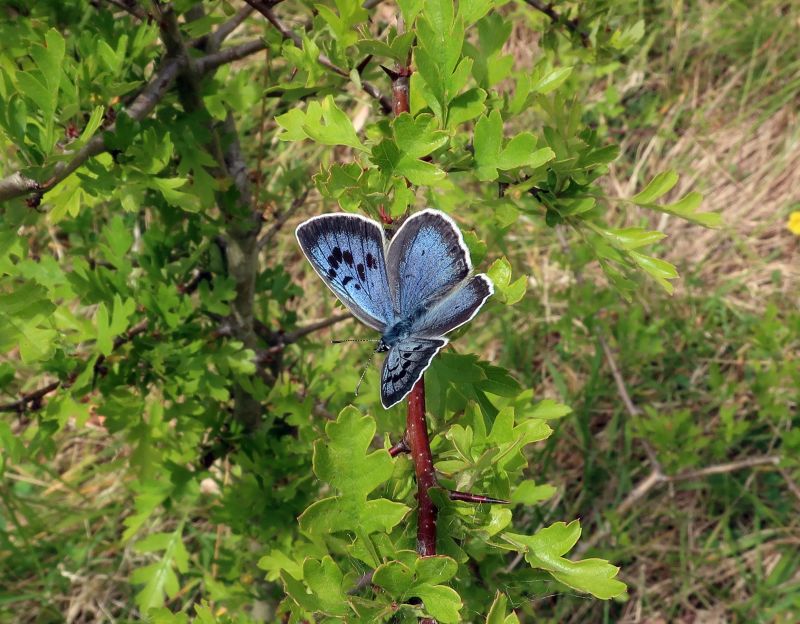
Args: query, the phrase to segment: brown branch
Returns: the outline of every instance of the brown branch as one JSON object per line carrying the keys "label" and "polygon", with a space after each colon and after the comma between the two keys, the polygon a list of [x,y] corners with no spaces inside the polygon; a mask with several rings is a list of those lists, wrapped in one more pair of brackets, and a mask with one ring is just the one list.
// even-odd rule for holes
{"label": "brown branch", "polygon": [[417,552],[422,556],[430,556],[436,554],[436,532],[437,510],[430,496],[429,490],[438,486],[434,471],[426,421],[424,377],[421,377],[412,390],[407,399],[408,404],[406,438],[409,446],[414,464],[418,490],[417,499],[418,503]]}
{"label": "brown branch", "polygon": [[36,191],[40,189],[40,184],[36,181],[26,177],[19,172],[15,172],[9,176],[0,180],[0,202],[26,193],[32,191]]}
{"label": "brown branch", "polygon": [[389,457],[397,457],[398,455],[412,452],[404,436],[401,440],[388,449]]}
{"label": "brown branch", "polygon": [[[88,143],[74,153],[69,161],[56,164],[52,175],[47,181],[40,183],[17,172],[5,178],[0,179],[0,202],[27,195],[33,193],[37,204],[43,195],[65,179],[90,159],[106,151],[107,147],[102,134],[97,134]],[[167,93],[181,71],[184,60],[179,57],[167,57],[145,86],[134,98],[124,111],[133,120],[141,120],[150,114]],[[194,60],[194,64],[198,74],[204,75],[223,65],[250,55],[264,49],[266,45],[263,40],[258,39],[225,49]],[[116,127],[113,123],[106,130],[113,133]]]}
{"label": "brown branch", "polygon": [[[135,0],[103,0],[106,2],[137,18],[142,21],[147,21],[150,17],[148,13],[137,4]],[[91,3],[96,6],[100,5],[100,0],[96,0]]]}
{"label": "brown branch", "polygon": [[209,50],[217,50],[225,39],[237,29],[252,13],[254,9],[251,5],[246,5],[239,10],[235,15],[225,22],[220,25],[215,31],[208,36],[206,44]]}
{"label": "brown branch", "polygon": [[300,196],[294,199],[289,207],[274,216],[270,226],[258,242],[258,249],[261,250],[271,243],[274,238],[279,232],[285,224],[288,219],[302,207],[308,195],[310,189],[306,189]]}
{"label": "brown branch", "polygon": [[[618,393],[628,414],[631,418],[635,418],[641,415],[641,411],[633,402],[627,390],[627,387],[615,359],[614,355],[609,346],[602,332],[602,328],[597,327],[597,335],[617,388]],[[661,473],[662,469],[656,453],[648,441],[643,438],[640,440],[651,464],[654,470]]]}
{"label": "brown branch", "polygon": [[[39,410],[42,406],[42,400],[49,394],[60,388],[69,388],[78,376],[78,372],[74,372],[64,381],[54,381],[39,389],[22,395],[17,401],[0,405],[0,412],[13,412],[21,414],[29,410]],[[115,351],[138,335],[146,331],[149,324],[148,319],[144,319],[113,340],[112,350]],[[95,363],[94,370],[102,374],[101,370],[102,364],[105,360],[105,356],[100,355]]]}
{"label": "brown branch", "polygon": [[[298,48],[303,46],[302,38],[279,19],[272,9],[275,3],[268,0],[244,0],[251,6],[265,17],[280,33],[284,38],[292,41]],[[384,112],[388,113],[392,111],[392,104],[388,97],[381,94],[379,89],[371,83],[366,81],[361,81],[361,89],[378,101]],[[349,80],[350,76],[348,71],[332,62],[330,58],[324,54],[319,54],[317,60],[319,64],[340,76]]]}
{"label": "brown branch", "polygon": [[[675,475],[666,475],[659,469],[653,469],[625,498],[615,509],[613,513],[619,517],[623,517],[653,489],[657,486],[665,484],[702,479],[709,476],[729,473],[745,469],[763,466],[778,466],[781,458],[770,454],[769,456],[756,457],[710,466],[704,468],[684,471]],[[580,544],[576,552],[580,555],[593,547],[610,533],[610,527],[606,526],[595,532],[590,539]]]}
{"label": "brown branch", "polygon": [[582,44],[585,48],[590,46],[590,39],[589,34],[584,31],[580,28],[578,19],[567,19],[553,9],[552,3],[546,3],[539,0],[524,0],[525,3],[549,17],[552,22],[556,24],[562,24],[571,32],[578,35],[581,39]]}

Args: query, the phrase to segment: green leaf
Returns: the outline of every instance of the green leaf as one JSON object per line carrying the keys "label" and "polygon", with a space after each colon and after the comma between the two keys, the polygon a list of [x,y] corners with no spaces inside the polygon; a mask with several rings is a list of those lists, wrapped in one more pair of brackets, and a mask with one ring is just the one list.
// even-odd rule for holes
{"label": "green leaf", "polygon": [[722,226],[722,214],[715,212],[708,212],[698,213],[697,210],[702,203],[703,197],[699,192],[690,192],[678,201],[672,204],[658,206],[658,205],[648,207],[655,210],[673,215],[703,226],[711,228]]}
{"label": "green leaf", "polygon": [[583,591],[605,600],[621,595],[626,589],[625,584],[614,578],[618,572],[618,568],[601,559],[588,559],[574,562],[562,557],[573,548],[582,533],[577,520],[569,524],[559,522],[540,530],[532,536],[527,536],[509,533],[503,534],[503,538],[518,548],[519,552],[524,553],[526,560],[532,567],[548,571],[557,580],[579,591]]}
{"label": "green leaf", "polygon": [[285,130],[278,138],[282,140],[293,141],[309,138],[321,144],[339,146],[347,146],[363,151],[368,150],[359,139],[350,119],[335,103],[332,96],[328,95],[320,102],[314,101],[310,102],[305,113],[298,109],[293,110],[276,118],[276,122]]}
{"label": "green leaf", "polygon": [[436,122],[433,116],[428,114],[421,114],[414,118],[408,113],[403,113],[393,120],[393,129],[396,143],[401,152],[413,158],[420,158],[426,156],[445,144],[449,138],[446,133],[436,129]]}
{"label": "green leaf", "polygon": [[556,493],[557,489],[553,486],[548,484],[538,485],[532,480],[524,480],[513,491],[510,501],[514,504],[533,505],[550,498]]}
{"label": "green leaf", "polygon": [[57,101],[59,87],[61,82],[65,52],[65,41],[62,35],[56,29],[52,28],[45,35],[45,46],[35,45],[32,47],[30,52],[43,76],[48,89],[53,96],[54,100]]}
{"label": "green leaf", "polygon": [[95,320],[97,330],[96,343],[96,348],[102,355],[107,356],[110,354],[113,348],[113,337],[110,330],[110,325],[108,311],[104,303],[100,303],[96,311]]}
{"label": "green leaf", "polygon": [[672,294],[673,290],[673,285],[666,280],[678,278],[678,273],[675,267],[669,262],[633,251],[629,254],[633,260],[662,286],[666,292]]}
{"label": "green leaf", "polygon": [[453,129],[460,124],[478,117],[486,108],[484,103],[488,94],[482,89],[478,88],[473,88],[455,97],[450,103],[448,119],[447,125],[449,129]]}
{"label": "green leaf", "polygon": [[407,600],[414,597],[422,599],[425,613],[446,624],[460,621],[459,614],[462,604],[460,596],[454,589],[441,584],[452,578],[457,571],[457,563],[449,557],[438,555],[429,557],[417,557],[413,570],[407,563],[399,561],[390,561],[378,566],[373,575],[372,583],[382,588],[397,600]]}
{"label": "green leaf", "polygon": [[141,553],[163,552],[158,561],[144,567],[134,570],[131,576],[131,583],[145,585],[137,594],[134,601],[142,612],[147,613],[149,609],[163,606],[166,597],[172,598],[177,594],[180,588],[179,581],[175,570],[184,573],[188,571],[188,554],[182,541],[183,523],[174,532],[152,534],[136,544],[136,550]]}
{"label": "green leaf", "polygon": [[529,92],[537,93],[541,95],[545,95],[550,93],[562,85],[571,74],[573,68],[570,66],[551,69],[545,65],[539,65],[534,71],[529,88]]}
{"label": "green leaf", "polygon": [[528,416],[531,418],[536,418],[546,420],[557,419],[562,418],[572,412],[572,409],[568,406],[557,402],[552,399],[544,399],[536,404]]}
{"label": "green leaf", "polygon": [[668,170],[655,176],[641,192],[634,196],[631,200],[637,204],[650,204],[654,202],[672,189],[678,181],[679,177],[673,170]]}
{"label": "green leaf", "polygon": [[513,138],[503,149],[502,146],[503,120],[498,110],[493,110],[488,116],[484,116],[476,123],[473,144],[475,162],[477,166],[477,175],[480,180],[489,181],[497,178],[497,170],[508,170],[524,166],[539,167],[556,157],[555,153],[548,147],[536,150],[536,139],[531,133],[523,132]]}
{"label": "green leaf", "polygon": [[72,149],[77,149],[86,144],[91,139],[102,123],[105,111],[105,106],[96,106],[93,110],[88,121],[76,143],[72,145]]}
{"label": "green leaf", "polygon": [[354,407],[348,407],[341,412],[337,421],[326,424],[327,440],[319,440],[314,444],[313,463],[314,473],[337,490],[341,495],[324,499],[313,504],[301,515],[300,522],[303,530],[316,533],[324,533],[348,530],[358,530],[368,533],[389,530],[402,520],[409,509],[405,505],[384,499],[367,500],[367,496],[391,477],[394,467],[392,460],[385,449],[367,453],[376,431],[375,420],[368,416],[362,416]]}
{"label": "green leaf", "polygon": [[506,613],[508,601],[507,596],[498,590],[495,595],[495,598],[487,615],[486,624],[518,624],[518,620],[513,612],[506,617]]}
{"label": "green leaf", "polygon": [[511,281],[512,270],[510,262],[504,257],[498,259],[492,264],[487,273],[496,288],[501,290],[507,287]]}
{"label": "green leaf", "polygon": [[309,589],[315,596],[315,609],[329,615],[336,615],[341,616],[348,613],[347,598],[343,585],[344,581],[342,572],[330,556],[325,556],[321,560],[307,559],[303,565],[303,579]]}
{"label": "green leaf", "polygon": [[614,246],[623,250],[630,250],[653,244],[663,239],[666,235],[661,232],[655,231],[650,231],[640,228],[608,229],[597,228],[597,231]]}

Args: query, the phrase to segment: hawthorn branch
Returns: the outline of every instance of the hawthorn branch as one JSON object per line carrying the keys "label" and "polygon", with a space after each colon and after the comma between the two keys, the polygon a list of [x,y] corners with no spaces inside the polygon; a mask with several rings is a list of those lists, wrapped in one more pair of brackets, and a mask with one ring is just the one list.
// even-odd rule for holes
{"label": "hawthorn branch", "polygon": [[270,226],[258,242],[258,249],[261,250],[271,243],[274,238],[280,231],[288,219],[302,207],[309,193],[310,189],[306,189],[300,196],[294,199],[289,207],[281,212],[275,215]]}
{"label": "hawthorn branch", "polygon": [[240,26],[252,13],[254,9],[251,5],[247,5],[242,8],[232,17],[217,28],[213,33],[208,36],[208,41],[207,45],[210,50],[215,50],[219,48],[222,42]]}
{"label": "hawthorn branch", "polygon": [[[228,274],[234,281],[236,295],[231,305],[230,323],[232,334],[247,348],[255,350],[258,344],[254,317],[255,283],[258,270],[258,252],[257,241],[262,225],[261,214],[254,208],[254,199],[249,179],[247,165],[242,152],[235,123],[231,111],[222,124],[213,124],[200,94],[198,64],[189,55],[178,26],[174,11],[167,7],[161,13],[160,25],[162,37],[169,55],[181,59],[181,67],[179,96],[186,112],[200,112],[206,116],[211,126],[208,148],[216,162],[214,174],[230,179],[233,184],[232,192],[227,190],[216,192],[216,202],[225,221],[224,235]],[[255,430],[261,423],[262,405],[244,386],[237,383],[233,385],[233,417],[249,431]]]}
{"label": "hawthorn branch", "polygon": [[539,0],[524,0],[524,2],[533,8],[546,15],[553,23],[563,25],[571,32],[578,35],[581,39],[582,44],[585,48],[590,46],[590,41],[589,34],[580,28],[578,19],[568,19],[553,9],[552,3],[546,3]]}
{"label": "hawthorn branch", "polygon": [[437,487],[437,483],[434,471],[425,415],[425,396],[424,377],[421,377],[412,390],[407,399],[408,407],[406,436],[414,465],[418,490],[417,497],[418,505],[417,516],[418,520],[417,533],[417,552],[422,556],[436,555],[436,537],[437,509],[430,496],[430,489]]}
{"label": "hawthorn branch", "polygon": [[[302,38],[279,19],[272,9],[275,3],[268,0],[244,0],[251,6],[265,17],[280,33],[284,39],[291,40],[298,47],[303,48]],[[389,98],[382,94],[376,86],[366,81],[361,81],[361,89],[378,101],[384,113],[392,112],[392,103]],[[350,75],[347,70],[337,65],[325,54],[319,54],[317,60],[319,64],[345,79],[350,79]]]}
{"label": "hawthorn branch", "polygon": [[[37,410],[41,408],[43,399],[48,395],[60,388],[69,388],[78,376],[78,372],[74,372],[64,381],[59,380],[52,382],[41,388],[21,395],[18,400],[0,405],[0,412],[11,412],[22,414],[30,410]],[[143,319],[121,335],[116,337],[113,342],[112,351],[116,351],[122,346],[146,331],[149,325],[149,319]],[[97,360],[94,366],[95,373],[103,376],[102,364],[106,357],[101,355]]]}
{"label": "hawthorn branch", "polygon": [[[135,0],[104,0],[105,2],[114,6],[142,21],[147,21],[150,17],[148,13],[137,4]],[[101,0],[96,0],[91,3],[96,6],[98,6]]]}
{"label": "hawthorn branch", "polygon": [[[16,172],[0,180],[0,202],[31,194],[35,195],[33,203],[41,201],[43,195],[65,179],[90,159],[106,151],[108,151],[102,133],[94,136],[86,145],[73,153],[70,160],[56,164],[51,177],[42,183]],[[139,121],[148,116],[168,92],[183,68],[186,58],[177,56],[167,56],[148,82],[125,109],[125,113],[132,119]],[[201,76],[209,73],[223,65],[244,58],[264,49],[267,44],[261,39],[256,39],[193,60],[196,73]],[[115,123],[105,129],[113,133],[115,129]]]}

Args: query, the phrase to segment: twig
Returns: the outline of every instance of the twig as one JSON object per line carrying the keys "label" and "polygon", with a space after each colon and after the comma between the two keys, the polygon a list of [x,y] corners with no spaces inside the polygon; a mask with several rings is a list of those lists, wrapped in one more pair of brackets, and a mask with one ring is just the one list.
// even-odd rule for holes
{"label": "twig", "polygon": [[[39,389],[22,395],[17,401],[0,405],[0,412],[13,412],[21,414],[31,409],[36,410],[40,408],[44,397],[61,387],[66,388],[70,387],[78,376],[78,372],[74,372],[64,381],[54,381]],[[116,350],[146,330],[149,323],[148,319],[144,319],[113,340],[112,351]],[[94,366],[95,371],[100,371],[105,357],[101,355],[97,360]]]}
{"label": "twig", "polygon": [[[602,329],[598,327],[597,332],[598,339],[603,350],[605,358],[608,364],[615,382],[618,392],[628,414],[631,418],[635,418],[641,414],[640,410],[633,402],[627,390],[627,387],[615,359],[614,355],[609,346],[602,332]],[[662,474],[662,469],[656,453],[650,444],[646,439],[642,438],[640,441],[654,470]]]}
{"label": "twig", "polygon": [[207,44],[208,50],[217,50],[223,41],[251,15],[254,9],[251,5],[246,5],[239,10],[235,15],[225,22],[220,25],[215,31],[208,36]]}
{"label": "twig", "polygon": [[352,314],[348,313],[342,313],[323,320],[319,321],[280,335],[279,344],[285,345],[292,344],[298,341],[302,338],[310,334],[331,326],[345,320],[352,319]]}
{"label": "twig", "polygon": [[23,194],[27,192],[39,190],[40,186],[38,182],[30,178],[25,177],[19,172],[15,172],[9,176],[0,180],[0,202],[13,197]]}
{"label": "twig", "polygon": [[208,73],[219,67],[252,55],[262,50],[266,49],[267,45],[263,38],[258,38],[233,46],[228,47],[220,51],[210,53],[203,57],[196,59],[195,64],[199,73],[204,74]]}
{"label": "twig", "polygon": [[[106,2],[143,21],[146,21],[150,18],[149,14],[138,5],[135,0],[103,0]],[[99,4],[99,0],[97,2],[92,4]]]}
{"label": "twig", "polygon": [[549,17],[551,21],[557,24],[563,24],[567,29],[581,38],[582,45],[585,47],[590,47],[590,41],[589,34],[584,31],[580,28],[578,19],[567,19],[554,10],[551,3],[545,3],[538,0],[524,0],[528,5]]}
{"label": "twig", "polygon": [[[780,462],[780,456],[769,455],[768,456],[749,458],[737,461],[714,465],[699,469],[685,471],[674,475],[665,475],[658,469],[653,469],[626,497],[614,510],[615,515],[621,517],[625,515],[655,487],[662,484],[701,479],[709,476],[728,473],[749,468],[772,465],[777,467]],[[576,554],[581,554],[593,547],[610,533],[610,528],[606,526],[601,528],[593,534],[591,538],[580,544],[576,550]]]}
{"label": "twig", "polygon": [[391,457],[396,457],[401,454],[405,453],[409,453],[411,450],[404,435],[404,437],[390,448],[389,448],[388,452]]}
{"label": "twig", "polygon": [[283,211],[275,215],[269,228],[258,242],[258,249],[260,250],[269,245],[285,224],[288,219],[303,205],[309,193],[310,189],[306,189],[300,196],[294,199],[289,207]]}
{"label": "twig", "polygon": [[[298,48],[303,46],[302,38],[294,32],[278,18],[271,8],[275,4],[266,0],[244,0],[251,6],[263,15],[281,34],[284,38],[293,41]],[[362,90],[379,102],[384,112],[388,113],[392,111],[392,104],[388,97],[381,94],[379,89],[371,83],[366,81],[361,81]],[[332,62],[330,58],[324,54],[319,54],[317,61],[324,67],[332,71],[338,75],[349,80],[350,76],[348,71]]]}
{"label": "twig", "polygon": [[[61,182],[80,167],[89,159],[102,153],[107,150],[102,133],[95,136],[85,145],[74,153],[70,161],[57,163],[52,175],[47,181],[40,183],[17,172],[5,178],[0,179],[0,202],[33,193],[38,198]],[[135,97],[124,112],[133,120],[141,120],[151,113],[160,100],[165,96],[182,69],[183,60],[178,57],[167,57],[147,84]],[[247,56],[266,48],[264,40],[258,39],[195,59],[194,63],[198,74],[206,74],[223,65]],[[115,129],[115,123],[105,129],[113,133]]]}

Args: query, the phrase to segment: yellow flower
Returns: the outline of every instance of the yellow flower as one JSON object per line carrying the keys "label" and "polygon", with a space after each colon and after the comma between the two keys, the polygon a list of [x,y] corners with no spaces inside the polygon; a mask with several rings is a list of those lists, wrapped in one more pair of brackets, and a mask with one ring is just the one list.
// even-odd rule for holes
{"label": "yellow flower", "polygon": [[789,218],[787,224],[787,228],[794,234],[800,236],[800,211],[795,211],[789,214]]}

